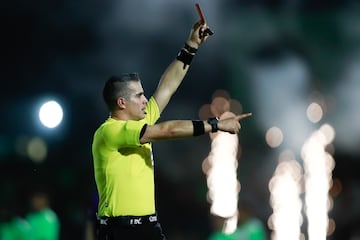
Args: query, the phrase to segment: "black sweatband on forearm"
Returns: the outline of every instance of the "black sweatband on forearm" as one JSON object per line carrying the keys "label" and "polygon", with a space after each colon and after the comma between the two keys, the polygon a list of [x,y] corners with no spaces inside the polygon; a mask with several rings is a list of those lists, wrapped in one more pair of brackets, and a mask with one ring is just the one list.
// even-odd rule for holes
{"label": "black sweatband on forearm", "polygon": [[184,63],[183,69],[185,69],[186,65],[190,65],[195,54],[192,54],[185,50],[186,49],[181,49],[181,50],[178,54],[176,58],[178,60]]}
{"label": "black sweatband on forearm", "polygon": [[195,55],[196,54],[198,49],[196,48],[194,48],[190,46],[186,43],[185,42],[183,49],[184,49],[190,53],[191,54]]}
{"label": "black sweatband on forearm", "polygon": [[205,129],[204,122],[200,120],[194,120],[192,121],[193,125],[193,136],[197,136],[202,135],[205,133]]}

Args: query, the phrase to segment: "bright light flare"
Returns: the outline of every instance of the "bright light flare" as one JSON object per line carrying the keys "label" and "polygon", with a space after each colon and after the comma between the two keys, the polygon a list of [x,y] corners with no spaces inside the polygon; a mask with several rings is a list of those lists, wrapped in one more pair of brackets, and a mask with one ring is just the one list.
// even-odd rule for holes
{"label": "bright light flare", "polygon": [[219,116],[223,113],[230,110],[230,102],[226,99],[222,97],[215,97],[212,102],[210,106],[211,111],[215,116]]}
{"label": "bright light flare", "polygon": [[47,159],[46,158],[48,153],[48,147],[46,143],[42,138],[38,137],[34,137],[20,136],[16,141],[16,151],[18,155],[28,158],[34,162],[40,163]]}
{"label": "bright light flare", "polygon": [[270,199],[270,203],[273,209],[273,213],[268,222],[269,228],[273,230],[272,235],[272,239],[275,240],[301,239],[302,234],[301,234],[300,230],[303,220],[301,213],[302,205],[300,197],[302,190],[302,186],[301,182],[302,178],[302,169],[300,165],[296,160],[289,159],[285,158],[281,159],[269,183],[269,188],[271,196]]}
{"label": "bright light flare", "polygon": [[266,142],[271,148],[275,148],[280,146],[283,141],[283,134],[280,128],[276,127],[271,127],[271,128],[267,130],[265,137]]}
{"label": "bright light flare", "polygon": [[[237,224],[237,214],[238,196],[240,189],[240,184],[237,178],[237,170],[238,164],[237,160],[238,146],[238,135],[219,131],[210,135],[212,141],[211,146],[211,150],[208,156],[203,163],[203,169],[205,172],[207,178],[208,194],[208,199],[211,204],[210,209],[210,213],[214,215],[219,216],[226,219],[225,222],[223,231],[229,234],[235,231]],[[223,118],[234,114],[227,112],[220,117]]]}
{"label": "bright light flare", "polygon": [[237,180],[237,161],[236,157],[238,140],[236,135],[220,132],[212,139],[211,150],[207,160],[211,166],[207,173],[207,184],[209,188],[209,195],[212,205],[210,211],[214,214],[226,218],[231,216],[237,211],[237,199],[239,188],[239,184]]}
{"label": "bright light flare", "polygon": [[31,139],[27,147],[27,152],[28,156],[32,161],[37,162],[43,162],[45,159],[47,155],[47,146],[43,139],[42,139],[38,137]]}
{"label": "bright light flare", "polygon": [[[321,128],[313,133],[303,146],[301,153],[304,161],[305,179],[305,185],[306,195],[305,197],[306,213],[308,221],[308,240],[325,240],[328,234],[329,224],[328,212],[332,206],[332,200],[329,194],[330,187],[332,182],[332,171],[335,166],[335,162],[331,155],[326,150],[326,146],[331,143],[335,136],[335,130],[329,125],[323,125]],[[335,228],[334,222],[332,229]]]}
{"label": "bright light flare", "polygon": [[307,117],[311,122],[316,123],[320,121],[322,119],[323,115],[323,110],[321,106],[317,103],[314,102],[310,104],[307,109]]}
{"label": "bright light flare", "polygon": [[63,111],[61,106],[57,102],[52,100],[45,103],[40,107],[39,114],[39,118],[42,124],[47,127],[50,128],[54,128],[58,126],[61,122],[63,117]]}
{"label": "bright light flare", "polygon": [[[223,232],[227,234],[233,233],[237,229],[238,213],[238,196],[241,186],[237,178],[238,157],[240,156],[240,148],[237,134],[230,134],[219,130],[218,132],[210,134],[211,144],[211,149],[209,155],[203,162],[202,169],[206,176],[207,180],[208,192],[207,196],[210,204],[210,213],[224,219]],[[232,99],[227,91],[219,89],[214,92],[211,104],[203,105],[199,111],[199,118],[204,119],[214,116],[220,116],[220,118],[224,118],[233,116],[236,114],[241,114],[243,109],[241,104],[238,100]]]}

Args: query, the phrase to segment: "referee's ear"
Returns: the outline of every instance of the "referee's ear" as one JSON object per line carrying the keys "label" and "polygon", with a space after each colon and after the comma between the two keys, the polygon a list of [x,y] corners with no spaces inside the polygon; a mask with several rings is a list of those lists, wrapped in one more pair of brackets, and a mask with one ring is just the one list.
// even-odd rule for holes
{"label": "referee's ear", "polygon": [[126,107],[126,102],[124,97],[119,97],[116,102],[119,108],[121,109],[125,109]]}

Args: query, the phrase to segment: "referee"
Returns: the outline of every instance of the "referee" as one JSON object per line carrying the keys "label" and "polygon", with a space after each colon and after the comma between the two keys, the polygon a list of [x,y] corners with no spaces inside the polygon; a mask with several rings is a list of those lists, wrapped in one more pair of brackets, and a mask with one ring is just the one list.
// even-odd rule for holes
{"label": "referee", "polygon": [[103,96],[111,115],[99,127],[94,134],[92,146],[95,179],[99,196],[98,215],[100,226],[98,239],[114,240],[119,239],[142,240],[162,240],[166,239],[163,233],[156,213],[154,183],[153,159],[151,143],[160,140],[172,139],[196,136],[219,130],[234,133],[238,133],[240,129],[240,120],[252,114],[244,114],[223,120],[213,118],[207,121],[197,120],[173,120],[160,123],[156,123],[171,97],[181,83],[198,48],[209,36],[207,24],[200,21],[194,24],[187,40],[177,56],[167,68],[163,74],[154,93],[149,99],[145,97],[139,75],[135,73],[125,74],[109,77],[103,89]]}

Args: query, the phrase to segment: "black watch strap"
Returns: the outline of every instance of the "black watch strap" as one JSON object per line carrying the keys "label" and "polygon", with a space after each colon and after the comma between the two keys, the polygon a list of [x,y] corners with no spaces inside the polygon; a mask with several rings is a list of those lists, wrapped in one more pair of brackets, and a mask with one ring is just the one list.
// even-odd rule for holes
{"label": "black watch strap", "polygon": [[217,132],[218,130],[218,123],[219,119],[216,117],[212,117],[214,118],[209,118],[207,122],[211,125],[212,129],[211,133],[212,132]]}

